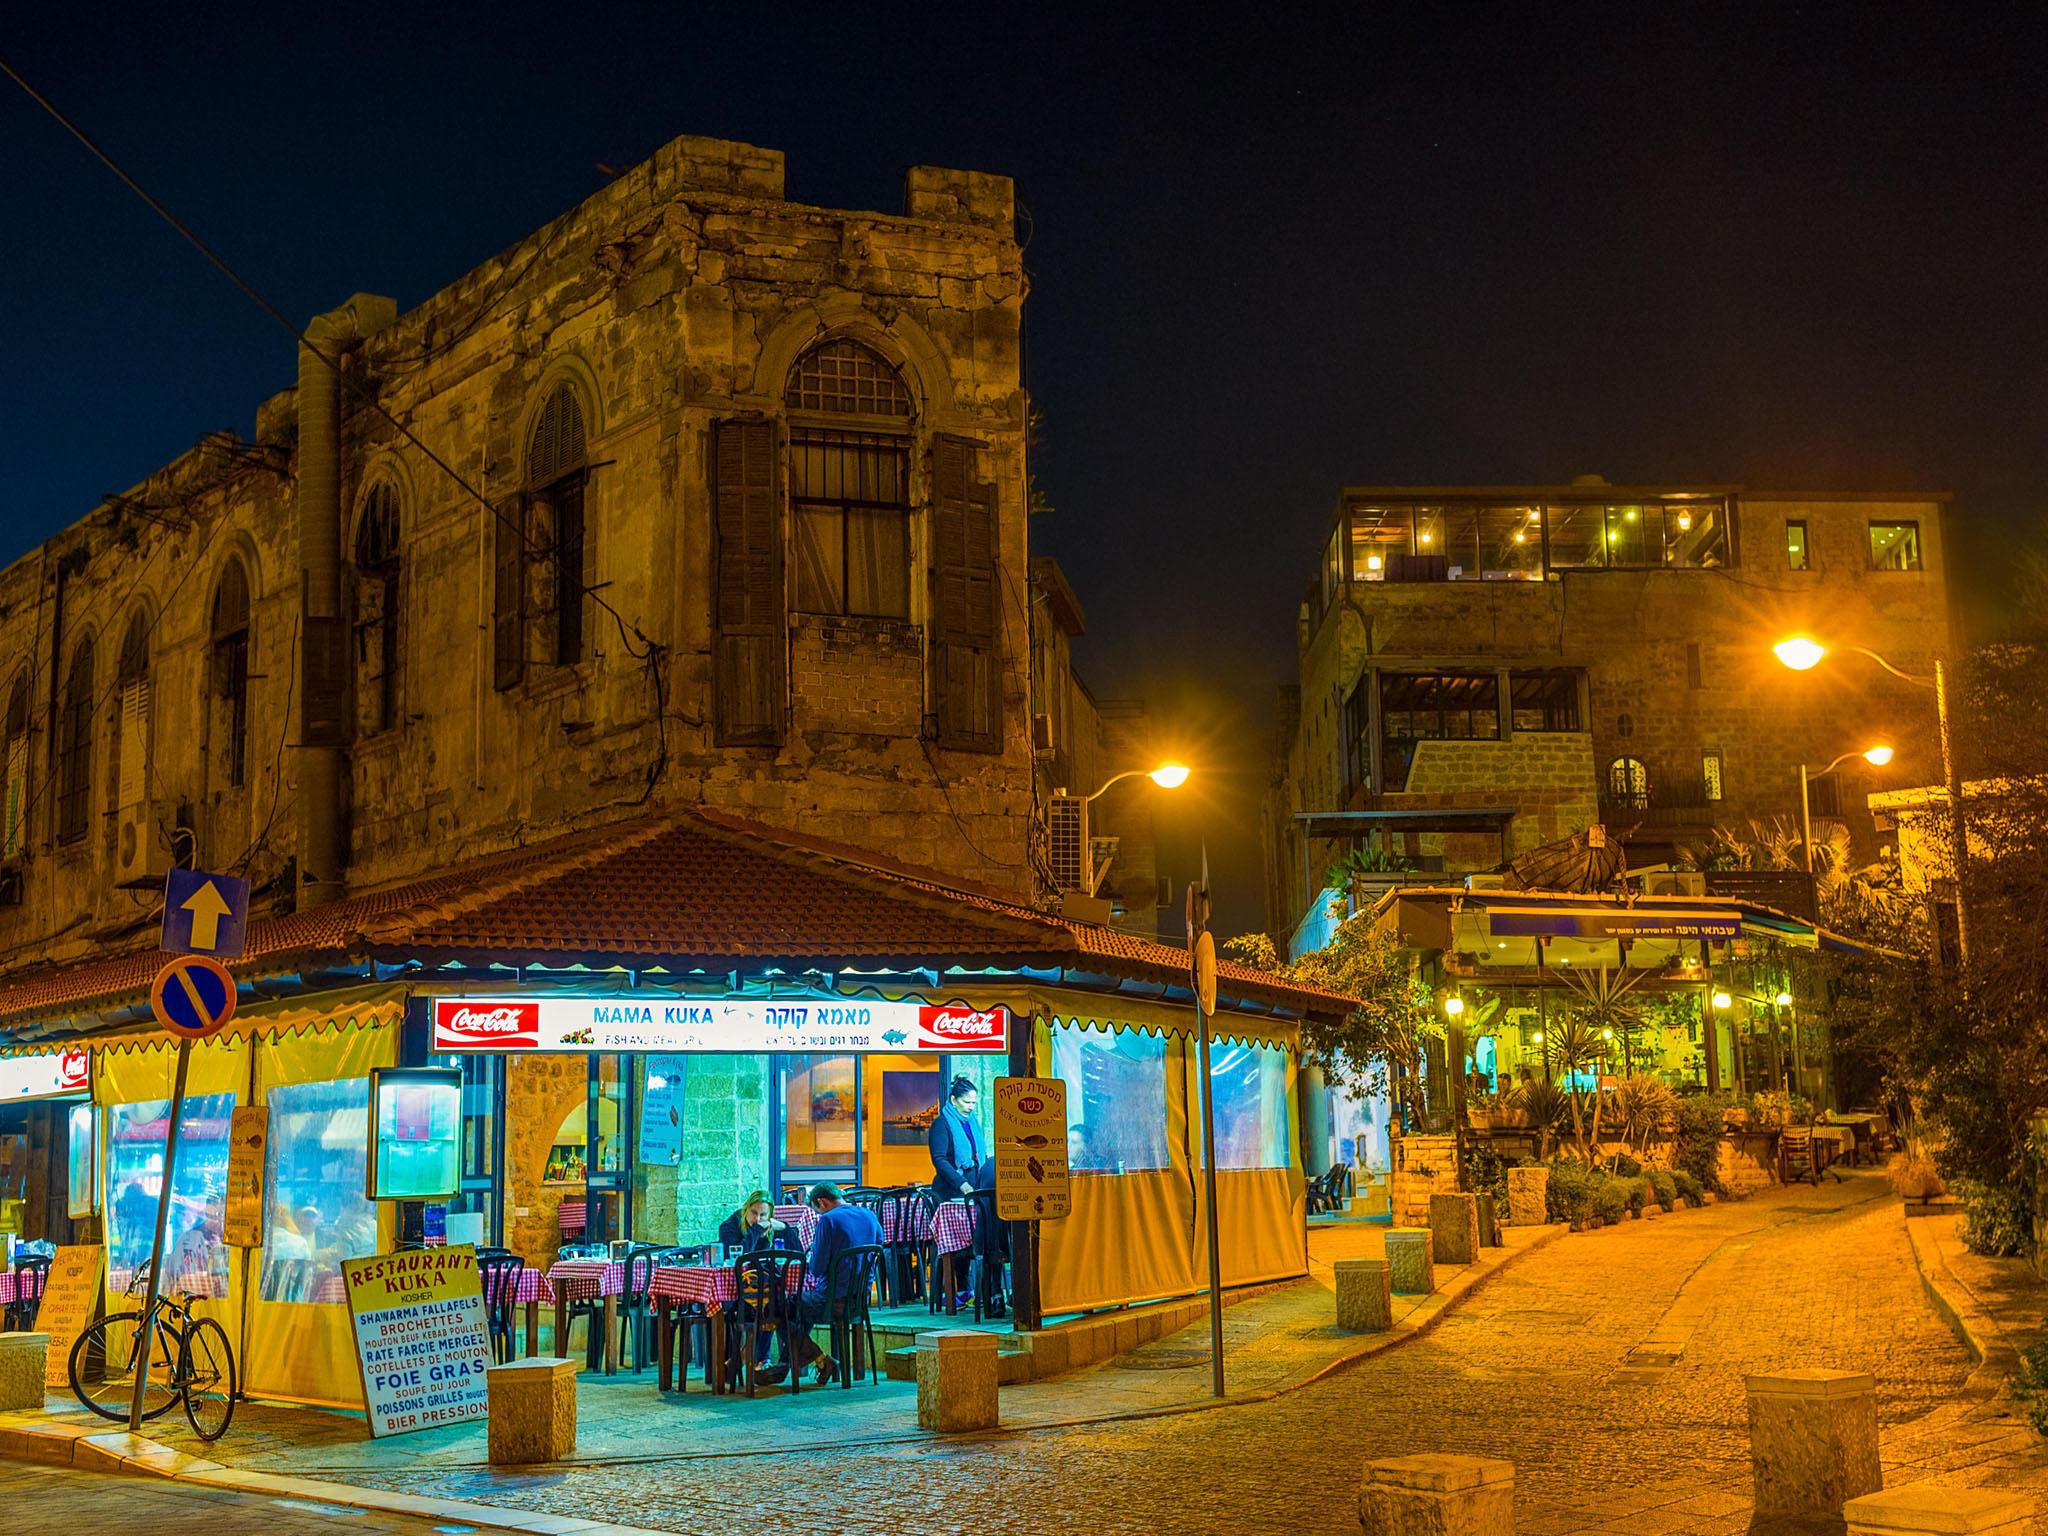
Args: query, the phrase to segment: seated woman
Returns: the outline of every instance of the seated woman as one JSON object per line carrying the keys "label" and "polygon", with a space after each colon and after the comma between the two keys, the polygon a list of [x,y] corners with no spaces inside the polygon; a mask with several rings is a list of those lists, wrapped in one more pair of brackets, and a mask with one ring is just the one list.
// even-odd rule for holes
{"label": "seated woman", "polygon": [[772,1203],[764,1191],[758,1189],[749,1193],[739,1208],[720,1225],[718,1237],[721,1246],[738,1248],[745,1252],[777,1247],[801,1252],[803,1246],[796,1229],[774,1217]]}

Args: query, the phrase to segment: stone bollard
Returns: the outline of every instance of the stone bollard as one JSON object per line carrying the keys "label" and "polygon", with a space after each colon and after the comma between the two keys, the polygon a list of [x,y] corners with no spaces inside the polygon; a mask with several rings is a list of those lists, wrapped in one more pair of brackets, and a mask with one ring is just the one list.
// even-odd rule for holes
{"label": "stone bollard", "polygon": [[997,1340],[995,1334],[970,1330],[938,1330],[916,1334],[917,1415],[921,1430],[954,1433],[993,1428],[998,1424],[998,1375]]}
{"label": "stone bollard", "polygon": [[1870,1374],[1819,1369],[1798,1369],[1746,1378],[1756,1515],[1841,1518],[1845,1501],[1882,1489],[1874,1377]]}
{"label": "stone bollard", "polygon": [[1368,1536],[1513,1536],[1513,1463],[1496,1459],[1440,1454],[1419,1454],[1367,1463],[1362,1477],[1359,1498],[1359,1523]]}
{"label": "stone bollard", "polygon": [[1847,1536],[1943,1536],[2029,1536],[2033,1529],[2034,1500],[2029,1496],[1985,1488],[1965,1488],[1924,1482],[1850,1499],[1843,1506]]}
{"label": "stone bollard", "polygon": [[1479,1226],[1476,1197],[1469,1194],[1450,1193],[1430,1195],[1429,1217],[1434,1259],[1436,1263],[1469,1265],[1479,1258]]}
{"label": "stone bollard", "polygon": [[1349,1214],[1368,1217],[1389,1215],[1391,1211],[1390,1198],[1387,1184],[1383,1182],[1374,1182],[1352,1197]]}
{"label": "stone bollard", "polygon": [[11,1332],[0,1334],[0,1410],[27,1409],[41,1410],[44,1406],[49,1337],[47,1333]]}
{"label": "stone bollard", "polygon": [[1336,1327],[1355,1332],[1384,1331],[1392,1327],[1392,1292],[1390,1268],[1387,1260],[1368,1258],[1337,1259],[1334,1266],[1336,1286]]}
{"label": "stone bollard", "polygon": [[1436,1290],[1430,1230],[1426,1228],[1393,1228],[1386,1234],[1384,1248],[1393,1294],[1430,1294]]}
{"label": "stone bollard", "polygon": [[1482,1247],[1502,1247],[1503,1243],[1495,1197],[1491,1192],[1481,1192],[1475,1197],[1478,1216],[1479,1240]]}
{"label": "stone bollard", "polygon": [[1506,1171],[1509,1195],[1509,1221],[1519,1227],[1547,1224],[1547,1187],[1550,1169],[1541,1165],[1532,1167],[1510,1167]]}
{"label": "stone bollard", "polygon": [[563,1460],[574,1454],[577,1438],[577,1361],[558,1357],[531,1357],[487,1368],[488,1412],[488,1460],[495,1465]]}

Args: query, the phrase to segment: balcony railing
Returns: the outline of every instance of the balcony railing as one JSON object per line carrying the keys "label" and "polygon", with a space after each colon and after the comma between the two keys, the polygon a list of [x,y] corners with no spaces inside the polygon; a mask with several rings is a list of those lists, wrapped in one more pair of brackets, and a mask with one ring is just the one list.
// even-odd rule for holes
{"label": "balcony railing", "polygon": [[1651,826],[1707,826],[1714,821],[1721,802],[1709,796],[1703,780],[1659,780],[1643,792],[1618,791],[1611,786],[1600,795],[1600,807],[1604,821],[1623,827],[1633,824]]}

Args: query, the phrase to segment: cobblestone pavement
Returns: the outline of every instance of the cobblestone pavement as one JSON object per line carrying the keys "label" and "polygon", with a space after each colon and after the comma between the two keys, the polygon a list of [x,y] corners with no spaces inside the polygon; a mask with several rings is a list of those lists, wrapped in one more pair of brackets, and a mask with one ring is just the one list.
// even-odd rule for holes
{"label": "cobblestone pavement", "polygon": [[205,1527],[209,1536],[353,1536],[374,1532],[421,1536],[468,1531],[470,1527],[368,1512],[308,1500],[210,1490],[160,1479],[75,1471],[69,1468],[0,1461],[0,1502],[17,1530],[68,1530],[102,1536],[161,1536],[167,1529]]}
{"label": "cobblestone pavement", "polygon": [[357,1480],[416,1492],[696,1533],[744,1526],[759,1533],[1049,1532],[1080,1533],[1355,1532],[1353,1492],[1360,1462],[1373,1456],[1439,1449],[1501,1457],[1517,1464],[1519,1532],[1738,1532],[1749,1525],[1744,1373],[1799,1364],[1876,1372],[1892,1483],[1940,1472],[1961,1481],[2048,1482],[2048,1462],[2006,1405],[1966,1390],[1971,1362],[1923,1296],[1897,1207],[1880,1180],[1868,1176],[1568,1238],[1521,1260],[1425,1337],[1276,1400],[1189,1415],[956,1441],[861,1447],[829,1457],[776,1453],[766,1433],[758,1458],[672,1461],[507,1475],[472,1472],[358,1475]]}

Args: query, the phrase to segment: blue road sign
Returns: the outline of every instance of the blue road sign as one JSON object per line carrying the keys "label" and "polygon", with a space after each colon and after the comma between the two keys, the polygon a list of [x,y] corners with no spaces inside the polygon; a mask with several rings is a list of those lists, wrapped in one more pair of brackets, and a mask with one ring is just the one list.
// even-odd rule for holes
{"label": "blue road sign", "polygon": [[174,953],[200,954],[222,959],[238,958],[243,951],[248,899],[248,882],[242,878],[174,868],[168,873],[160,949]]}
{"label": "blue road sign", "polygon": [[168,1030],[185,1039],[204,1039],[226,1024],[235,1012],[237,994],[233,978],[221,963],[206,956],[186,955],[166,961],[150,988],[152,1009],[159,1022]]}

